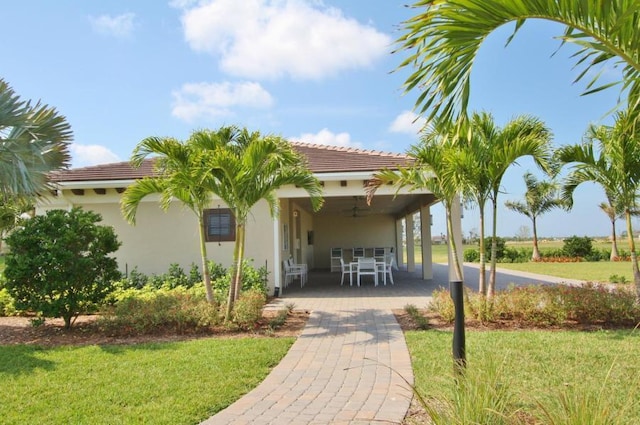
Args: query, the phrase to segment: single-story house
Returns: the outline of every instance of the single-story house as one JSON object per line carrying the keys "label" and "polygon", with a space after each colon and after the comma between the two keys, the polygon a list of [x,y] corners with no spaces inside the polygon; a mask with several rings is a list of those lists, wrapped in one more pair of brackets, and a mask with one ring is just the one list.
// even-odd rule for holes
{"label": "single-story house", "polygon": [[[410,158],[405,155],[358,149],[298,143],[292,146],[306,158],[310,169],[323,185],[325,203],[321,210],[313,213],[306,191],[293,186],[279,188],[280,214],[273,220],[265,202],[260,202],[254,209],[247,224],[246,258],[254,260],[254,266],[267,265],[270,289],[281,288],[283,280],[282,261],[292,256],[297,263],[306,263],[309,269],[332,269],[332,254],[338,247],[347,258],[355,246],[371,250],[378,248],[394,254],[396,262],[410,271],[415,271],[412,234],[414,214],[420,211],[422,235],[422,274],[424,279],[432,279],[430,206],[439,201],[431,192],[402,190],[396,194],[395,188],[385,185],[377,191],[370,206],[365,201],[365,185],[377,170],[410,164]],[[103,218],[103,224],[113,226],[122,244],[116,255],[121,271],[126,272],[135,268],[144,274],[165,273],[171,263],[177,263],[187,271],[192,263],[200,264],[198,225],[195,215],[176,201],[167,212],[161,211],[156,195],[145,198],[139,205],[135,227],[126,222],[122,216],[119,203],[122,192],[135,180],[153,174],[153,159],[148,159],[138,168],[132,168],[127,161],[59,171],[51,174],[51,180],[56,189],[51,196],[40,199],[35,212],[41,214],[50,209],[70,209],[77,206],[100,213]],[[207,211],[208,258],[226,266],[231,265],[234,245],[233,217],[222,202],[214,200]],[[461,239],[459,214],[453,232]],[[403,249],[407,250],[407,263],[403,264]]]}

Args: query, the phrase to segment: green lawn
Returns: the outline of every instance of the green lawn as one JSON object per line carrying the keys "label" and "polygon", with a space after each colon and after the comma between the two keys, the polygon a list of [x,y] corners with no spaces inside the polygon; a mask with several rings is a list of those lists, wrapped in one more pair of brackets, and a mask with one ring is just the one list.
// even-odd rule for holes
{"label": "green lawn", "polygon": [[0,423],[5,424],[192,424],[201,421],[222,409],[256,386],[283,357],[293,342],[294,338],[268,338],[220,339],[208,338],[184,342],[113,346],[100,346],[45,348],[29,346],[0,346]]}
{"label": "green lawn", "polygon": [[[640,396],[640,332],[619,331],[577,332],[565,331],[561,332],[527,331],[508,332],[504,331],[471,331],[466,333],[468,370],[486,369],[488,364],[494,364],[500,371],[499,380],[515,398],[519,406],[532,413],[537,409],[537,402],[548,404],[557,399],[560,393],[567,390],[582,396],[590,395],[596,400],[624,413],[624,423],[640,423],[640,404],[636,402]],[[416,385],[420,393],[428,397],[445,396],[453,390],[451,346],[452,332],[435,331],[408,331],[406,338],[411,353]]]}

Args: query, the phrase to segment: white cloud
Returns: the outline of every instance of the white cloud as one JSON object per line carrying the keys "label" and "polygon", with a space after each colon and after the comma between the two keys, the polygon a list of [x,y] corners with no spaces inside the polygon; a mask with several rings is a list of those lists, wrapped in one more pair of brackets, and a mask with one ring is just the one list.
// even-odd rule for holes
{"label": "white cloud", "polygon": [[321,1],[289,0],[207,0],[195,5],[175,0],[174,5],[183,7],[182,21],[185,37],[192,49],[209,53],[220,57],[220,67],[228,74],[257,79],[288,76],[301,79],[318,79],[346,70],[367,67],[387,53],[392,42],[389,36],[343,15],[339,9],[324,6]]}
{"label": "white cloud", "polygon": [[121,160],[118,156],[106,147],[99,145],[83,145],[75,143],[70,144],[70,150],[72,157],[72,166],[77,167],[88,166],[116,162],[120,162]]}
{"label": "white cloud", "polygon": [[132,35],[134,27],[135,14],[131,13],[126,13],[118,16],[103,15],[96,17],[89,16],[89,20],[92,26],[93,30],[100,34],[113,36],[117,38],[126,38]]}
{"label": "white cloud", "polygon": [[192,122],[200,118],[214,118],[232,115],[231,107],[267,108],[274,104],[274,98],[258,83],[253,82],[233,83],[228,82],[218,83],[185,83],[180,90],[173,91],[174,102],[172,112],[174,116],[188,122]]}
{"label": "white cloud", "polygon": [[315,134],[309,133],[304,133],[300,136],[293,139],[303,143],[314,144],[327,145],[343,147],[348,147],[361,148],[362,144],[358,142],[352,142],[349,133],[344,132],[336,134],[325,128]]}
{"label": "white cloud", "polygon": [[426,124],[426,119],[417,115],[411,111],[404,111],[399,115],[395,119],[391,124],[389,128],[389,132],[400,133],[405,133],[411,135],[417,135],[420,131]]}

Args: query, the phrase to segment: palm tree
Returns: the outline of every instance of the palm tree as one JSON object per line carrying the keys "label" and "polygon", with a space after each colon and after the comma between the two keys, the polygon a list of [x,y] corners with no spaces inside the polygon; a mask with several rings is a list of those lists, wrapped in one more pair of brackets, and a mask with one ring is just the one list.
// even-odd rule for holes
{"label": "palm tree", "polygon": [[462,268],[458,258],[458,247],[453,236],[453,225],[451,212],[454,202],[457,202],[459,191],[459,176],[455,175],[455,163],[462,150],[457,142],[459,136],[455,131],[454,126],[448,126],[444,123],[438,123],[424,132],[419,144],[411,146],[406,154],[415,161],[411,166],[400,167],[396,170],[384,169],[374,175],[373,179],[370,180],[366,189],[367,195],[367,202],[371,203],[377,189],[381,186],[387,184],[392,184],[399,190],[406,187],[414,190],[423,189],[428,189],[445,204],[447,229],[450,236],[448,241],[450,256],[453,261],[453,266],[456,279],[463,280]]}
{"label": "palm tree", "polygon": [[193,134],[185,143],[172,138],[149,137],[142,140],[135,148],[132,154],[131,160],[132,166],[139,167],[147,156],[154,156],[154,168],[156,176],[148,176],[136,181],[127,188],[121,197],[121,210],[124,217],[128,222],[135,225],[137,209],[140,203],[146,196],[154,194],[161,194],[160,205],[163,210],[168,210],[173,200],[177,199],[196,215],[198,221],[200,249],[203,277],[207,300],[212,303],[214,298],[207,258],[204,210],[210,205],[213,193],[211,189],[203,185],[212,167],[211,156],[198,145]]}
{"label": "palm tree", "polygon": [[5,81],[0,78],[0,195],[9,200],[15,195],[36,195],[48,189],[48,172],[69,166],[68,144],[72,139],[72,132],[64,116],[60,115],[55,109],[39,102],[33,105],[28,101],[22,101]]}
{"label": "palm tree", "polygon": [[510,166],[514,164],[522,157],[529,156],[534,160],[539,167],[546,171],[550,171],[550,144],[551,134],[543,122],[536,118],[526,115],[517,117],[508,122],[502,128],[497,126],[491,114],[484,112],[474,118],[474,123],[472,127],[473,137],[478,139],[474,146],[483,153],[479,156],[485,160],[478,164],[480,171],[489,182],[489,196],[492,206],[492,235],[491,258],[490,279],[486,295],[492,297],[495,291],[497,244],[497,214],[498,198],[500,191],[503,177]]}
{"label": "palm tree", "polygon": [[564,202],[557,197],[558,186],[554,182],[546,181],[539,181],[532,173],[528,172],[524,174],[524,179],[527,190],[526,190],[524,202],[520,201],[506,201],[505,206],[510,209],[526,216],[532,221],[533,235],[533,246],[532,261],[537,261],[541,258],[538,245],[537,230],[537,220],[539,216],[555,208],[564,207]]}
{"label": "palm tree", "polygon": [[[453,121],[459,113],[465,117],[471,89],[470,85],[472,65],[482,43],[495,29],[511,22],[515,24],[514,31],[507,41],[507,45],[527,19],[542,19],[567,25],[565,32],[559,36],[563,43],[574,43],[580,48],[575,55],[576,63],[585,67],[576,80],[593,76],[586,86],[585,93],[591,93],[621,83],[621,91],[628,94],[630,104],[635,108],[640,100],[640,32],[637,24],[640,18],[640,3],[636,0],[519,0],[515,1],[493,0],[418,0],[413,7],[424,9],[415,16],[403,23],[404,35],[398,39],[399,51],[408,51],[409,55],[398,68],[411,67],[411,74],[405,82],[406,92],[416,88],[423,90],[415,103],[422,113],[431,108],[429,119],[440,116]],[[598,86],[596,84],[601,73],[589,71],[609,61],[622,65],[622,81]]]}
{"label": "palm tree", "polygon": [[[268,203],[272,217],[278,214],[278,199],[275,191],[284,185],[294,185],[304,190],[309,194],[313,210],[318,210],[323,204],[321,184],[308,168],[303,157],[294,150],[288,142],[280,137],[272,136],[263,136],[258,132],[250,132],[245,129],[240,130],[235,127],[226,127],[216,133],[204,131],[198,132],[192,137],[211,154],[211,163],[210,172],[204,182],[208,188],[225,202],[234,213],[236,224],[236,239],[234,251],[234,276],[231,283],[227,305],[226,320],[230,319],[234,302],[238,298],[241,286],[242,272],[242,263],[244,255],[246,225],[251,209],[262,199]],[[219,137],[222,132],[226,137]]]}
{"label": "palm tree", "polygon": [[584,182],[592,182],[601,186],[607,194],[616,194],[614,199],[614,211],[623,210],[626,221],[629,246],[637,295],[640,297],[640,273],[633,235],[632,222],[632,216],[637,209],[637,195],[640,184],[640,144],[638,138],[640,127],[630,111],[625,111],[616,113],[616,120],[613,126],[591,126],[587,132],[585,139],[581,145],[566,146],[559,148],[556,154],[560,164],[564,165],[574,163],[569,174],[565,177],[562,192],[562,197],[568,205],[572,205],[572,195],[576,188]]}
{"label": "palm tree", "polygon": [[246,223],[251,209],[259,200],[266,199],[273,217],[278,213],[278,199],[274,191],[284,185],[296,185],[309,193],[314,211],[322,206],[322,189],[318,181],[308,169],[302,157],[294,151],[290,144],[280,137],[270,136],[262,137],[259,132],[252,132],[232,126],[225,126],[216,131],[206,130],[195,131],[185,143],[169,138],[159,138],[151,137],[143,140],[136,148],[132,156],[132,165],[140,165],[145,158],[152,154],[158,155],[155,162],[156,177],[146,177],[135,182],[124,192],[121,202],[122,211],[128,221],[135,223],[135,214],[140,201],[149,194],[161,193],[160,205],[164,210],[168,209],[174,197],[195,213],[198,218],[203,274],[208,301],[214,300],[207,263],[204,211],[210,204],[214,195],[222,199],[234,213],[236,225],[236,240],[234,250],[234,271],[228,298],[226,318],[230,318],[234,303],[239,295],[244,252]]}
{"label": "palm tree", "polygon": [[624,217],[624,211],[620,209],[619,204],[614,200],[616,195],[608,194],[607,195],[608,202],[603,202],[599,204],[599,208],[606,214],[610,221],[612,226],[611,241],[612,245],[611,248],[610,261],[615,261],[619,258],[619,254],[617,244],[616,225],[616,221],[620,218]]}

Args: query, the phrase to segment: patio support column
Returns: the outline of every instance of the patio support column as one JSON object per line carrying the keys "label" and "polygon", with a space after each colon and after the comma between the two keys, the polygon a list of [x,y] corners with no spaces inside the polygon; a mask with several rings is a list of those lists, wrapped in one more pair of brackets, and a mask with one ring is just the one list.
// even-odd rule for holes
{"label": "patio support column", "polygon": [[[463,251],[461,223],[462,215],[462,208],[459,196],[456,196],[452,203],[451,213],[453,233],[446,236],[449,238],[454,238],[455,244],[456,244],[458,261],[461,266],[463,275],[464,274],[464,270],[462,266],[463,262]],[[454,268],[452,267],[453,263],[450,250],[449,251],[449,281],[455,281],[460,280],[455,274]],[[461,277],[464,279],[464,276]]]}
{"label": "patio support column", "polygon": [[407,272],[415,272],[415,253],[414,248],[415,244],[414,233],[414,220],[413,214],[406,215],[406,236],[407,258]]}
{"label": "patio support column", "polygon": [[274,229],[273,227],[274,234],[273,241],[274,239],[273,251],[274,255],[273,274],[274,289],[276,296],[282,293],[283,284],[281,280],[282,276],[281,270],[282,270],[281,264],[280,249],[282,243],[280,233],[280,219],[274,219],[273,221]]}
{"label": "patio support column", "polygon": [[428,280],[433,280],[432,253],[432,245],[431,222],[430,206],[424,206],[420,208],[421,228],[421,237],[422,259],[422,269],[423,279]]}
{"label": "patio support column", "polygon": [[402,220],[396,220],[396,245],[395,243],[396,249],[396,264],[400,267],[404,267],[404,258],[403,235]]}

